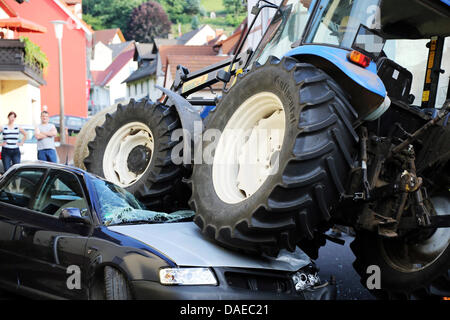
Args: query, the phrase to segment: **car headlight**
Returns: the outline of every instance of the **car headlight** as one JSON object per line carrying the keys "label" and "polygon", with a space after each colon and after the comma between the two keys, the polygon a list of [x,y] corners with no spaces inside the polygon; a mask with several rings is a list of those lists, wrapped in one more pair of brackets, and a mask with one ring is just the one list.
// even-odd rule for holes
{"label": "car headlight", "polygon": [[212,271],[208,268],[165,268],[160,270],[159,274],[160,278],[160,283],[164,285],[217,285],[218,283]]}

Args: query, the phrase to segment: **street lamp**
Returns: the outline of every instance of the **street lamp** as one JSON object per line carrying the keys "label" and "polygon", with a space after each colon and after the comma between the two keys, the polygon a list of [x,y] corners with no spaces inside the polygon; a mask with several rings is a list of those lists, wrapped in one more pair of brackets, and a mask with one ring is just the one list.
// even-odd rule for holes
{"label": "street lamp", "polygon": [[62,49],[62,41],[64,25],[68,23],[65,21],[55,20],[50,23],[54,24],[55,34],[58,41],[59,61],[59,72],[60,106],[60,140],[61,144],[65,144],[66,142],[65,130],[64,103],[64,95],[63,72]]}

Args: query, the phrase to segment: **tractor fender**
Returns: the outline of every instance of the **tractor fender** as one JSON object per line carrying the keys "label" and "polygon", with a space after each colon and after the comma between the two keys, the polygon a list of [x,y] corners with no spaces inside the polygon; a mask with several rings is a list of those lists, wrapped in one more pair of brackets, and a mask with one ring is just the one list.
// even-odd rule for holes
{"label": "tractor fender", "polygon": [[156,84],[155,87],[163,92],[169,99],[169,103],[174,105],[180,118],[183,130],[183,135],[184,141],[191,141],[196,142],[196,140],[199,136],[201,138],[204,128],[203,122],[201,116],[201,108],[191,105],[185,98],[178,94],[170,90],[164,88]]}
{"label": "tractor fender", "polygon": [[382,110],[387,111],[385,100],[387,96],[387,91],[382,81],[378,76],[375,62],[371,61],[370,65],[366,69],[349,61],[347,57],[349,51],[341,48],[317,45],[302,45],[288,52],[285,56],[293,57],[302,62],[310,63],[323,70],[335,80],[348,95],[351,103],[358,113],[360,119],[368,119],[381,116],[379,108],[382,105]]}

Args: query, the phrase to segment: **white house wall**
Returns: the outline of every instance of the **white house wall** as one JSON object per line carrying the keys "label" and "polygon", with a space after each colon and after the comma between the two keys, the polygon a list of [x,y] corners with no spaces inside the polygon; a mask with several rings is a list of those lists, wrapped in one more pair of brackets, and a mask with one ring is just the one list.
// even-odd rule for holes
{"label": "white house wall", "polygon": [[209,25],[205,25],[197,34],[184,44],[190,46],[200,46],[204,45],[208,42],[208,38],[212,39],[216,38],[216,34],[215,30],[210,27]]}
{"label": "white house wall", "polygon": [[127,98],[127,84],[122,82],[126,80],[137,68],[137,62],[130,60],[116,75],[112,80],[108,82],[108,86],[110,89],[110,101],[113,105],[118,102],[125,101]]}
{"label": "white house wall", "polygon": [[95,46],[93,52],[94,57],[91,59],[90,66],[91,71],[104,71],[112,62],[112,50],[101,42],[98,42]]}

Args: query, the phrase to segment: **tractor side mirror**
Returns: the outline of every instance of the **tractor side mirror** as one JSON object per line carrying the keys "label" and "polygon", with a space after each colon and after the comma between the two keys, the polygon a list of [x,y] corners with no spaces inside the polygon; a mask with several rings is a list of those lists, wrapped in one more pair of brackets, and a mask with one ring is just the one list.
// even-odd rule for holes
{"label": "tractor side mirror", "polygon": [[408,102],[410,105],[414,103],[415,99],[415,96],[413,94],[409,94],[408,98]]}

